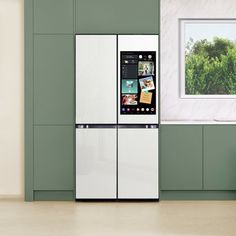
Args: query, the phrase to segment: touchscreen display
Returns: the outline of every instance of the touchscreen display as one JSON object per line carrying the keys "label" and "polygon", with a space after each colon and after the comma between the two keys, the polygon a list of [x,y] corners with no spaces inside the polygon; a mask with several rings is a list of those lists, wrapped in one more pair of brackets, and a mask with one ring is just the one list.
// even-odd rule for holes
{"label": "touchscreen display", "polygon": [[120,92],[121,90],[120,99],[120,108],[121,106],[120,114],[126,115],[130,115],[135,114],[135,115],[142,114],[140,115],[156,114],[156,92],[157,88],[156,77],[156,52],[150,51],[138,51],[132,52],[122,51],[120,56],[121,60],[121,67]]}

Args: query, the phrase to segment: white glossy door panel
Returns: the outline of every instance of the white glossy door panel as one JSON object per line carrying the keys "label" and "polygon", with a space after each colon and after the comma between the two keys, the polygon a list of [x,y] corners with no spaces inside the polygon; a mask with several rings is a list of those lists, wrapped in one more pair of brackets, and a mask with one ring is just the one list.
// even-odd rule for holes
{"label": "white glossy door panel", "polygon": [[[120,84],[121,75],[120,74],[120,52],[123,51],[156,51],[156,81],[160,80],[159,79],[158,76],[159,73],[158,68],[158,53],[159,55],[158,48],[158,35],[118,35],[118,84]],[[158,109],[159,111],[158,102],[158,95],[159,91],[158,82],[157,82],[156,87],[156,115],[121,115],[120,112],[120,96],[118,96],[118,123],[123,124],[130,124],[134,123],[139,124],[157,124],[158,122]],[[120,94],[120,86],[118,86],[118,94]]]}
{"label": "white glossy door panel", "polygon": [[117,61],[116,52],[116,35],[76,35],[76,123],[87,124],[111,124],[116,123],[116,59]]}
{"label": "white glossy door panel", "polygon": [[105,128],[101,129],[76,129],[76,199],[109,199],[116,198],[116,129],[109,129]]}
{"label": "white glossy door panel", "polygon": [[158,199],[158,129],[118,129],[118,141],[119,145],[118,152],[118,199]]}

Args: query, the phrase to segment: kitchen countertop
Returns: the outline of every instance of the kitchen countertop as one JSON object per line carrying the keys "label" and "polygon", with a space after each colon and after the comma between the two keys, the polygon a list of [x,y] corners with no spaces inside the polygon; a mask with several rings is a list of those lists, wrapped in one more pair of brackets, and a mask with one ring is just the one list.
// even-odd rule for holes
{"label": "kitchen countertop", "polygon": [[160,121],[161,126],[162,125],[171,124],[191,124],[189,125],[193,124],[208,125],[210,125],[208,124],[217,125],[226,124],[231,125],[235,124],[236,126],[236,119],[235,121],[231,120],[233,121],[228,120],[230,121],[223,121],[211,120],[213,121],[207,120],[198,120],[200,121],[196,120],[174,120],[170,121],[164,120],[166,121]]}

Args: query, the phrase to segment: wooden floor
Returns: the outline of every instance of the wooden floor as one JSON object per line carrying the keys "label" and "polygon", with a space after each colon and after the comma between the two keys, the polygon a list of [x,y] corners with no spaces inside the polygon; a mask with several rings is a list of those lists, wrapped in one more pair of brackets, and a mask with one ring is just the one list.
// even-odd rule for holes
{"label": "wooden floor", "polygon": [[182,236],[196,236],[201,235],[205,236],[209,235],[214,236],[236,236],[236,201],[162,201],[158,203],[149,202],[135,203],[126,202],[90,203],[66,202],[30,202],[26,203],[21,200],[6,200],[0,199],[0,236],[33,236],[37,235],[48,236],[94,236],[111,236],[116,235],[127,236],[146,236],[153,235],[158,236],[162,235],[167,236],[173,235]]}

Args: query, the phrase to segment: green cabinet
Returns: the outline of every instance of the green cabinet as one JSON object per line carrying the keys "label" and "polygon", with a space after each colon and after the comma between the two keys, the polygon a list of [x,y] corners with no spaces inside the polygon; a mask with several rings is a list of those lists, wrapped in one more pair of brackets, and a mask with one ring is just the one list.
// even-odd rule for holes
{"label": "green cabinet", "polygon": [[160,134],[160,190],[201,190],[202,188],[202,145],[202,126],[194,125],[161,125]]}
{"label": "green cabinet", "polygon": [[211,124],[209,125],[161,125],[160,134],[160,181],[161,199],[236,199],[236,125],[225,124],[223,125],[215,125]]}
{"label": "green cabinet", "polygon": [[74,190],[74,126],[34,126],[34,131],[34,190]]}
{"label": "green cabinet", "polygon": [[[31,137],[33,144],[33,154],[26,157],[27,162],[32,164],[32,171],[27,174],[26,179],[33,179],[33,184],[32,182],[26,186],[26,200],[64,200],[73,199],[75,186],[74,179],[75,172],[74,171],[74,141],[75,137],[74,133],[75,95],[74,90],[75,86],[74,71],[74,8],[75,0],[34,0],[31,6],[33,11],[33,19],[27,16],[30,14],[28,6],[29,0],[26,3],[26,15],[29,20],[33,21],[33,28],[25,30],[28,32],[33,32],[33,35],[26,34],[28,40],[32,40],[33,46],[32,57],[33,55],[33,78],[27,77],[29,80],[33,80],[32,87],[33,114],[31,117],[33,124],[33,137]],[[26,117],[29,111],[26,106]],[[30,90],[25,93],[30,94]],[[25,165],[30,168],[28,163]]]}
{"label": "green cabinet", "polygon": [[128,33],[126,34],[135,33],[139,33],[143,34],[148,33],[152,34],[155,33],[159,33],[159,0],[76,0],[76,31],[80,33]]}
{"label": "green cabinet", "polygon": [[209,125],[204,127],[204,189],[209,190],[236,190],[236,125]]}
{"label": "green cabinet", "polygon": [[34,124],[54,124],[61,125],[74,124],[74,47],[74,43],[73,36],[67,35],[38,35],[34,37]]}
{"label": "green cabinet", "polygon": [[25,199],[29,201],[32,200],[54,200],[73,199],[75,188],[74,176],[75,160],[74,146],[75,138],[75,128],[74,124],[75,120],[75,43],[75,33],[102,34],[106,33],[151,34],[159,33],[159,0],[64,0],[25,0],[25,78]]}
{"label": "green cabinet", "polygon": [[73,33],[74,29],[74,0],[34,0],[34,32],[37,33],[50,33],[48,34],[57,33]]}

